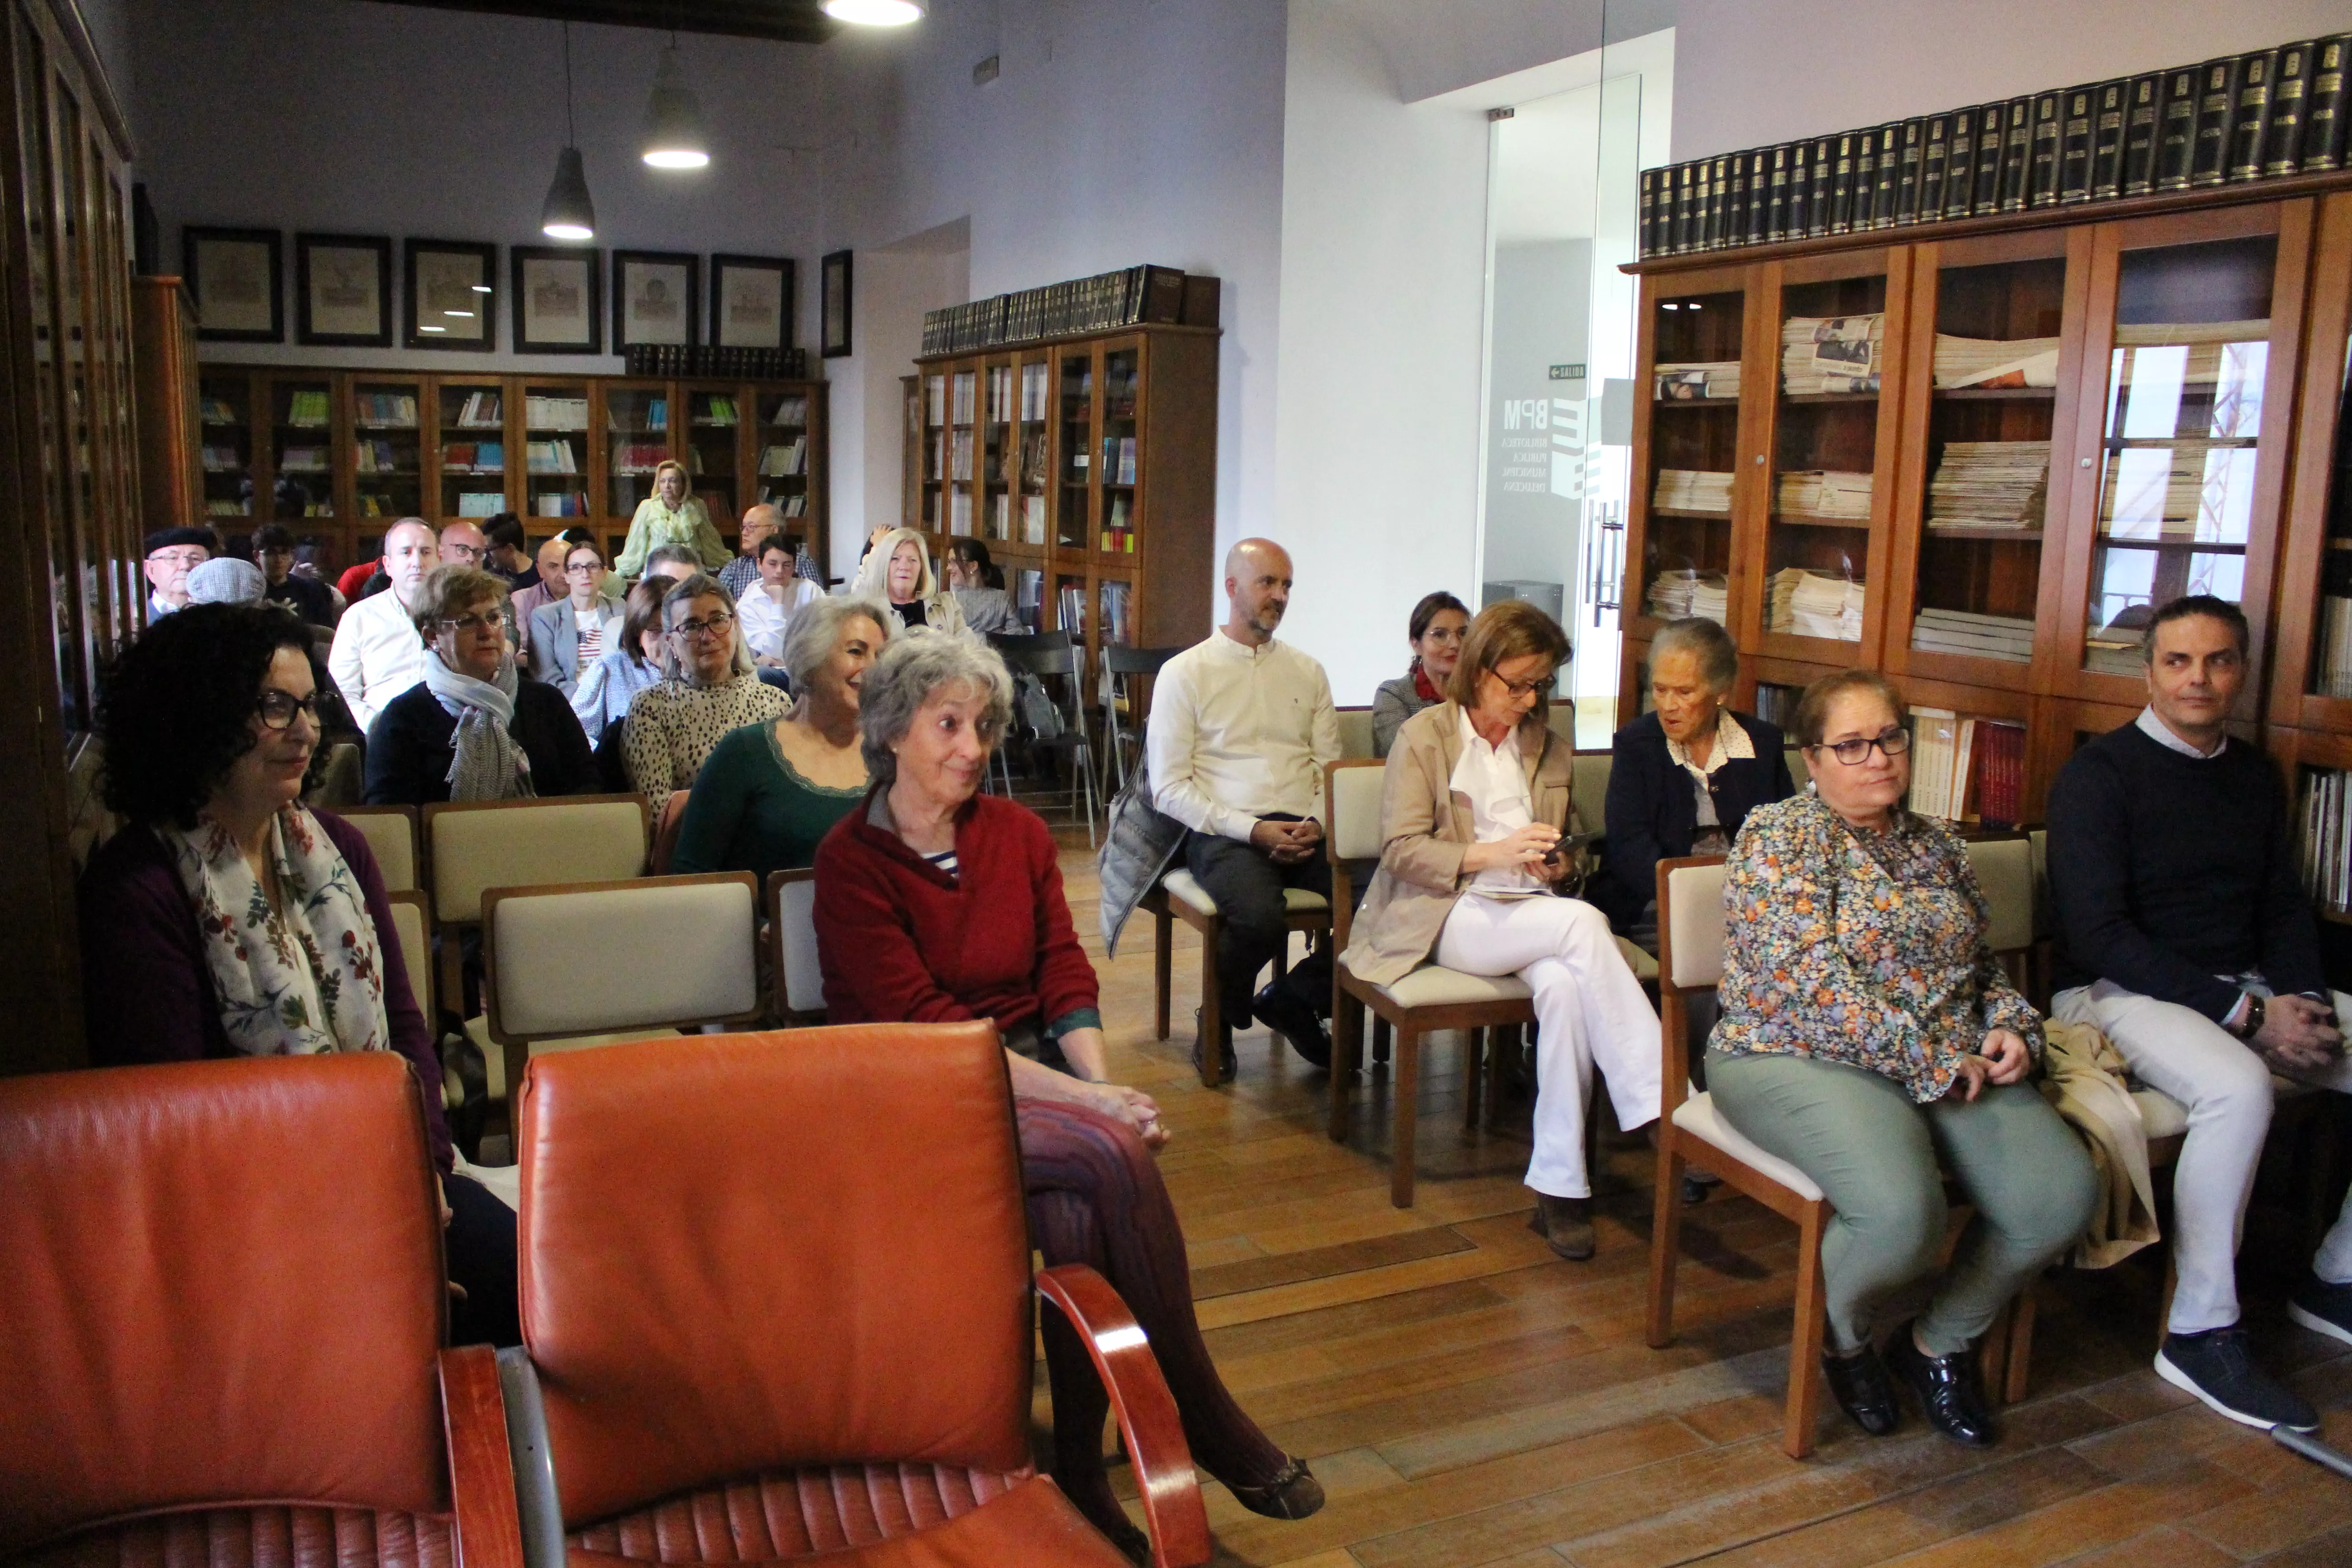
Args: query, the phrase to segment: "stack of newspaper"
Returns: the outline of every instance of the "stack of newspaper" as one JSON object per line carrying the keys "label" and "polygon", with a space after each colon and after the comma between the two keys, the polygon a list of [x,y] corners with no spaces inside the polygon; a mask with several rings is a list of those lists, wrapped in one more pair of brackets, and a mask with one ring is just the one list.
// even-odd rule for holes
{"label": "stack of newspaper", "polygon": [[1662,572],[1652,583],[1648,596],[1647,613],[1657,619],[1669,620],[1698,616],[1727,625],[1727,580],[1724,575],[1685,569]]}
{"label": "stack of newspaper", "polygon": [[1779,481],[1778,510],[1782,513],[1866,521],[1870,518],[1874,477],[1868,473],[1812,470],[1782,473]]}
{"label": "stack of newspaper", "polygon": [[2052,443],[2045,441],[1948,442],[1929,486],[1927,527],[2029,530],[2043,521]]}
{"label": "stack of newspaper", "polygon": [[1661,509],[1728,513],[1731,507],[1731,492],[1734,475],[1728,472],[1663,468],[1658,471],[1653,504]]}
{"label": "stack of newspaper", "polygon": [[1865,597],[1864,584],[1845,578],[1826,576],[1791,566],[1775,574],[1770,581],[1767,630],[1832,640],[1860,642]]}
{"label": "stack of newspaper", "polygon": [[2059,340],[2055,337],[2015,340],[1976,339],[1939,333],[1936,334],[1932,378],[1937,389],[2055,387],[2057,378]]}
{"label": "stack of newspaper", "polygon": [[1663,363],[1654,365],[1656,398],[1666,401],[1735,398],[1739,395],[1739,361]]}
{"label": "stack of newspaper", "polygon": [[1885,321],[1883,313],[1833,318],[1790,317],[1783,324],[1781,365],[1784,392],[1793,395],[1874,393],[1879,391]]}
{"label": "stack of newspaper", "polygon": [[1923,607],[1916,617],[1912,647],[1920,651],[1941,652],[2022,663],[2032,662],[2035,624],[2032,620]]}

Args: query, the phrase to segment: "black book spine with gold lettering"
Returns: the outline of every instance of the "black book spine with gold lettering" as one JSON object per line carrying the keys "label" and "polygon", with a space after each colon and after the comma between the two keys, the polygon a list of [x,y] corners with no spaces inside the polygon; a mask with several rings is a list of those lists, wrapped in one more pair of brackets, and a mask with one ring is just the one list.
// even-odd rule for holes
{"label": "black book spine with gold lettering", "polygon": [[1726,203],[1728,195],[1729,158],[1718,156],[1708,164],[1707,193],[1705,219],[1705,248],[1711,250],[1721,248],[1726,243]]}
{"label": "black book spine with gold lettering", "polygon": [[1645,168],[1640,172],[1638,188],[1638,257],[1645,260],[1656,253],[1655,234],[1656,195],[1658,170]]}
{"label": "black book spine with gold lettering", "polygon": [[2195,67],[2168,72],[2160,116],[2155,184],[2156,191],[2168,191],[2189,188],[2195,151],[2203,70]]}
{"label": "black book spine with gold lettering", "polygon": [[2066,96],[2060,91],[2046,91],[2033,97],[2033,121],[2027,186],[2027,205],[2033,207],[2056,205],[2060,195],[2060,170]]}
{"label": "black book spine with gold lettering", "polygon": [[2347,94],[2347,79],[2352,78],[2352,35],[2319,40],[2314,45],[2301,142],[2300,173],[2327,172],[2345,166],[2347,122],[2352,122],[2352,94]]}
{"label": "black book spine with gold lettering", "polygon": [[2227,176],[2230,139],[2245,57],[2232,56],[2206,62],[2199,69],[2196,128],[2189,179],[2191,189],[2223,184]]}
{"label": "black book spine with gold lettering", "polygon": [[1774,149],[1759,149],[1749,153],[1748,199],[1745,241],[1749,244],[1760,244],[1768,240],[1769,229],[1770,173]]}
{"label": "black book spine with gold lettering", "polygon": [[1836,236],[1849,232],[1855,169],[1857,132],[1847,132],[1836,136],[1831,191],[1828,233]]}
{"label": "black book spine with gold lettering", "polygon": [[1835,184],[1835,153],[1837,138],[1822,136],[1813,142],[1809,218],[1806,233],[1810,237],[1828,234],[1833,216],[1832,193]]}
{"label": "black book spine with gold lettering", "polygon": [[2233,183],[2263,178],[2264,155],[2273,110],[2273,82],[2281,50],[2254,51],[2244,57],[2231,119],[2226,159],[2226,178]]}
{"label": "black book spine with gold lettering", "polygon": [[2029,203],[2031,189],[2032,135],[2034,121],[2034,100],[2031,96],[2010,100],[2004,111],[1996,208],[2000,213],[2023,210]]}
{"label": "black book spine with gold lettering", "polygon": [[2063,96],[2062,124],[2058,166],[2058,201],[2063,205],[2084,202],[2090,198],[2095,110],[2102,89],[2098,83],[2070,89]]}
{"label": "black book spine with gold lettering", "polygon": [[1935,222],[1943,216],[1946,173],[1948,163],[1952,116],[1948,113],[1928,117],[1924,125],[1916,214],[1918,222]]}
{"label": "black book spine with gold lettering", "polygon": [[1721,247],[1736,247],[1744,241],[1747,193],[1747,155],[1743,153],[1728,156],[1724,187],[1723,217],[1718,243]]}
{"label": "black book spine with gold lettering", "polygon": [[1984,105],[1980,116],[1974,180],[1973,214],[1984,216],[2000,213],[2001,176],[2006,155],[2011,104],[2006,100]]}
{"label": "black book spine with gold lettering", "polygon": [[1664,217],[1666,254],[1678,255],[1688,251],[1689,164],[1683,163],[1671,166],[1667,172],[1662,196],[1667,210]]}
{"label": "black book spine with gold lettering", "polygon": [[1849,213],[1848,232],[1864,232],[1874,226],[1874,206],[1878,164],[1879,128],[1872,127],[1854,132],[1853,193]]}
{"label": "black book spine with gold lettering", "polygon": [[1788,195],[1784,221],[1784,238],[1790,240],[1801,239],[1809,235],[1811,185],[1811,143],[1801,141],[1790,144]]}
{"label": "black book spine with gold lettering", "polygon": [[1770,150],[1768,177],[1768,193],[1764,207],[1764,238],[1769,243],[1781,242],[1788,237],[1788,209],[1790,144],[1784,143]]}
{"label": "black book spine with gold lettering", "polygon": [[2313,48],[2308,43],[2280,47],[2272,76],[2268,127],[2263,142],[2263,174],[2274,177],[2297,173]]}
{"label": "black book spine with gold lettering", "polygon": [[1952,110],[1945,181],[1944,218],[1963,218],[1972,214],[1974,199],[1974,172],[1977,151],[1978,126],[1984,110],[1981,105]]}
{"label": "black book spine with gold lettering", "polygon": [[2089,200],[2110,200],[2121,195],[2126,120],[2131,83],[2121,78],[2104,83],[2097,88],[2093,121],[2089,184]]}
{"label": "black book spine with gold lettering", "polygon": [[1872,186],[1870,227],[1885,228],[1894,226],[1900,157],[1901,122],[1892,122],[1878,128],[1876,169]]}
{"label": "black book spine with gold lettering", "polygon": [[2168,78],[2159,72],[2133,79],[2126,93],[2125,136],[2120,195],[2126,197],[2147,195],[2156,188],[2160,124]]}
{"label": "black book spine with gold lettering", "polygon": [[1900,148],[1895,184],[1894,222],[1900,226],[1918,222],[1921,206],[1926,122],[1924,117],[1903,121],[1899,129]]}

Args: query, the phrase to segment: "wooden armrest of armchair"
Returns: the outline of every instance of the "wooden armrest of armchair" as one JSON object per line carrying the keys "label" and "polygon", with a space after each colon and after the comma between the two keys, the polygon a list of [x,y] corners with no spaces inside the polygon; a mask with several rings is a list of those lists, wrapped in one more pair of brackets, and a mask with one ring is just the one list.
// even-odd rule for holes
{"label": "wooden armrest of armchair", "polygon": [[1125,1440],[1145,1512],[1155,1568],[1193,1568],[1209,1561],[1212,1548],[1204,1507],[1176,1406],[1145,1335],[1126,1303],[1097,1271],[1080,1264],[1044,1269],[1036,1278],[1037,1289],[1065,1316],[1091,1355]]}
{"label": "wooden armrest of armchair", "polygon": [[473,1345],[444,1350],[439,1354],[446,1437],[449,1458],[459,1568],[523,1568],[520,1521],[503,1394],[494,1352],[488,1346]]}

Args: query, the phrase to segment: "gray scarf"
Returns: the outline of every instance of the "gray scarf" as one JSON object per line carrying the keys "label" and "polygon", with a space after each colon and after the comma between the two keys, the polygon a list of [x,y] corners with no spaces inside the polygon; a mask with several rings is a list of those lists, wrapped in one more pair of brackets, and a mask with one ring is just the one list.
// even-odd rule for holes
{"label": "gray scarf", "polygon": [[423,661],[425,684],[443,709],[457,719],[454,758],[446,776],[453,801],[494,800],[534,796],[529,758],[509,733],[520,678],[511,654],[503,657],[495,680],[486,682],[449,669],[435,653]]}

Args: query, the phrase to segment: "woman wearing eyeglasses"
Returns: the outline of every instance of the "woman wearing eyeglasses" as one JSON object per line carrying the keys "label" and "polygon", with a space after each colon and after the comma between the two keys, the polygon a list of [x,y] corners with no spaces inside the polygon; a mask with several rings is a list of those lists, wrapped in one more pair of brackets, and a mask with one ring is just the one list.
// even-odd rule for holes
{"label": "woman wearing eyeglasses", "polygon": [[634,788],[646,795],[658,821],[672,792],[690,788],[704,762],[727,732],[745,725],[772,722],[790,708],[784,693],[759,680],[735,612],[735,599],[713,575],[695,573],[674,584],[663,600],[663,623],[668,644],[663,655],[665,679],[637,694],[628,713],[624,747]]}
{"label": "woman wearing eyeglasses", "polygon": [[[2013,987],[1985,941],[1988,909],[1961,842],[1947,826],[1903,809],[1911,770],[1905,704],[1895,686],[1873,670],[1844,670],[1813,682],[1797,707],[1791,727],[1813,781],[1811,793],[1752,809],[1727,865],[1722,1012],[1706,1052],[1712,1101],[1737,1131],[1813,1179],[1835,1209],[1822,1245],[1829,1322],[1823,1370],[1839,1404],[1867,1434],[1883,1436],[1898,1424],[1887,1363],[1912,1387],[1935,1429],[1971,1447],[1995,1440],[1971,1352],[2004,1303],[2082,1236],[2096,1191],[2084,1146],[2025,1079],[2042,1043],[2041,1019]],[[1947,1227],[1941,1159],[1976,1212],[1924,1310],[1885,1336],[1885,1363],[1874,1346],[1879,1304],[1935,1271]]]}
{"label": "woman wearing eyeglasses", "polygon": [[563,555],[566,597],[531,608],[527,627],[521,628],[534,677],[571,698],[576,695],[580,679],[617,640],[623,612],[603,595],[606,571],[601,552],[593,543],[573,542]]}
{"label": "woman wearing eyeglasses", "polygon": [[341,817],[305,808],[299,797],[322,753],[316,705],[324,680],[303,623],[275,605],[196,605],[149,627],[106,678],[97,726],[104,748],[104,801],[127,825],[92,855],[78,893],[87,1037],[98,1065],[390,1049],[405,1057],[418,1078],[429,1145],[444,1187],[453,1342],[519,1343],[515,1214],[457,1168],[442,1109],[441,1069],[407,974],[381,875],[364,837]]}
{"label": "woman wearing eyeglasses", "polygon": [[521,676],[507,637],[505,613],[509,592],[505,578],[475,567],[444,565],[424,578],[410,615],[425,645],[422,681],[385,705],[369,731],[363,798],[370,805],[492,800],[593,793],[597,788],[593,755],[568,699],[555,688]]}
{"label": "woman wearing eyeglasses", "polygon": [[1512,599],[1489,605],[1471,623],[1442,700],[1405,720],[1386,761],[1381,810],[1383,851],[1342,960],[1350,973],[1371,984],[1392,984],[1426,961],[1475,975],[1516,974],[1530,986],[1541,1029],[1534,1152],[1525,1181],[1539,1199],[1530,1225],[1562,1258],[1587,1259],[1596,1250],[1585,1150],[1584,1109],[1594,1068],[1600,1068],[1623,1129],[1642,1128],[1660,1113],[1660,1023],[1598,908],[1561,893],[1579,859],[1561,841],[1571,826],[1572,747],[1548,728],[1548,701],[1570,645],[1559,624],[1530,603]]}

